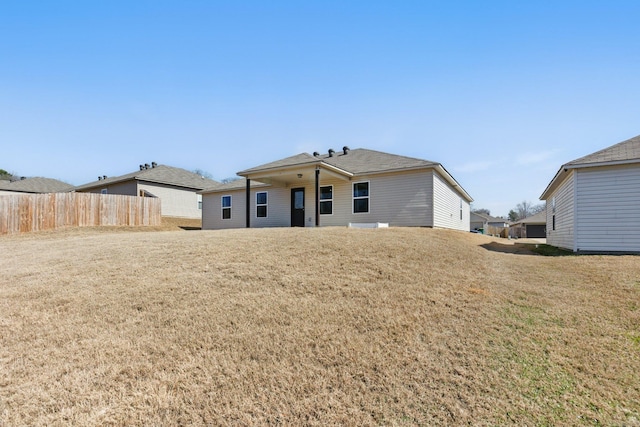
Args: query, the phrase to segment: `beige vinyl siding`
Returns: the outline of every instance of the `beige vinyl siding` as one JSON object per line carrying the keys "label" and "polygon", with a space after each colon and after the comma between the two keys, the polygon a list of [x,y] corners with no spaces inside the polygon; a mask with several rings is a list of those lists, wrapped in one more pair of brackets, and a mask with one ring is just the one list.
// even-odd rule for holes
{"label": "beige vinyl siding", "polygon": [[[202,199],[203,203],[202,216],[202,229],[209,229],[246,228],[246,190],[240,189],[237,190],[203,194]],[[290,188],[278,187],[260,187],[250,190],[250,224],[251,228],[272,227],[289,227],[291,222],[290,217]],[[257,218],[256,213],[256,192],[267,192],[267,217]],[[231,196],[231,219],[222,219],[222,196]],[[304,194],[307,198],[306,202],[309,203],[308,194]]]}
{"label": "beige vinyl siding", "polygon": [[31,193],[20,192],[8,191],[0,190],[0,196],[3,195],[18,195],[25,194],[29,194]]}
{"label": "beige vinyl siding", "polygon": [[[287,227],[291,225],[290,212],[290,199],[291,189],[282,187],[266,187],[251,190],[251,204],[250,219],[252,228],[269,227]],[[257,217],[256,208],[256,192],[267,192],[267,217]],[[309,196],[308,191],[305,191],[306,203],[305,209],[309,203]],[[246,211],[243,215],[246,224]],[[242,196],[245,197],[246,192],[242,191]]]}
{"label": "beige vinyl siding", "polygon": [[[547,243],[554,246],[571,250],[575,250],[574,245],[574,189],[575,171],[571,171],[566,179],[550,196],[547,200]],[[555,196],[555,230],[553,230],[553,213],[552,201]]]}
{"label": "beige vinyl siding", "polygon": [[[434,226],[434,181],[438,182],[440,189],[437,201],[446,204],[438,209],[450,216],[447,220],[442,220],[438,226],[469,231],[470,207],[468,202],[433,170],[423,170],[397,173],[379,174],[354,178],[350,181],[327,174],[320,173],[320,186],[333,185],[332,215],[320,215],[320,226],[345,226],[351,223],[372,223],[379,222],[388,223],[392,226]],[[305,188],[305,227],[315,227],[315,182],[308,181],[299,185],[292,185],[285,187],[261,187],[251,190],[251,227],[289,227],[291,223],[291,189],[296,188]],[[245,226],[245,190],[203,194],[203,229],[237,228]],[[369,213],[353,213],[353,183],[369,182]],[[255,193],[268,191],[268,218],[256,218]],[[232,195],[232,220],[221,220],[221,195]],[[463,216],[460,220],[460,203],[462,199]]]}
{"label": "beige vinyl siding", "polygon": [[[321,174],[320,186],[333,185],[333,215],[320,215],[320,226],[342,226],[352,223],[370,223],[381,222],[388,223],[392,226],[432,226],[432,180],[430,171],[416,171],[401,173],[365,176],[355,178],[351,181],[336,179],[323,179]],[[369,182],[369,213],[353,213],[353,184],[358,182]],[[315,189],[311,188],[311,204],[315,203]]]}
{"label": "beige vinyl siding", "polygon": [[[320,226],[345,226],[350,222],[354,222],[353,216],[362,218],[362,222],[368,222],[368,214],[352,214],[352,182],[335,178],[327,178],[320,173],[320,186],[333,186],[332,215],[320,215]],[[313,213],[315,219],[315,187],[310,189],[309,196],[313,205]],[[371,194],[371,184],[368,192]],[[360,179],[355,180],[360,182]]]}
{"label": "beige vinyl siding", "polygon": [[[434,227],[446,228],[466,231],[470,231],[470,203],[465,199],[448,183],[435,171],[432,174],[433,185]],[[462,201],[462,219],[460,214],[461,208]]]}
{"label": "beige vinyl siding", "polygon": [[197,219],[201,217],[201,211],[198,207],[198,195],[195,190],[181,189],[170,186],[164,186],[160,184],[155,184],[139,182],[138,191],[146,191],[161,199],[162,215],[165,216]]}
{"label": "beige vinyl siding", "polygon": [[640,251],[640,168],[636,165],[614,167],[581,169],[577,171],[576,188],[577,193],[576,204],[576,249],[580,251]]}
{"label": "beige vinyl siding", "polygon": [[[202,195],[202,229],[219,229],[242,228],[246,227],[246,209],[245,211],[246,201],[245,190],[237,190],[218,193],[210,193]],[[231,196],[231,219],[222,219],[222,196]]]}

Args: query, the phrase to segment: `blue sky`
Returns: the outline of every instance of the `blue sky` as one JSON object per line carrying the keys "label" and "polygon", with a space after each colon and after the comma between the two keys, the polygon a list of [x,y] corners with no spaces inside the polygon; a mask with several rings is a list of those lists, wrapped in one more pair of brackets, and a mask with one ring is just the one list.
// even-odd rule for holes
{"label": "blue sky", "polygon": [[61,1],[1,2],[0,8],[0,168],[20,175],[56,178],[77,185],[93,181],[100,175],[114,176],[135,171],[140,163],[156,163],[207,171],[217,180],[233,176],[238,171],[294,154],[343,148],[367,148],[441,162],[475,199],[474,208],[490,208],[492,215],[504,215],[521,200],[536,201],[561,164],[640,134],[640,26],[640,2],[634,1],[320,1]]}

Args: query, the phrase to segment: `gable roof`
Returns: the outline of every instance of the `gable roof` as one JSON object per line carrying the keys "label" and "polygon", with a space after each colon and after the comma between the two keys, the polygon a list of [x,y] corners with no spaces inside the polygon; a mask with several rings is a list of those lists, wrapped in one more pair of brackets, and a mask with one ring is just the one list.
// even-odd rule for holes
{"label": "gable roof", "polygon": [[541,200],[546,200],[552,191],[560,185],[567,177],[570,170],[588,167],[607,166],[640,163],[640,135],[587,155],[579,158],[562,165],[543,193],[540,197]]}
{"label": "gable roof", "polygon": [[279,160],[271,162],[255,167],[238,172],[237,174],[242,176],[253,173],[283,168],[298,166],[317,164],[322,163],[319,159],[307,153],[302,153],[297,155],[296,155]]}
{"label": "gable roof", "polygon": [[404,171],[431,168],[435,169],[470,202],[473,201],[470,195],[466,192],[440,163],[431,161],[366,149],[350,149],[345,146],[342,150],[331,153],[322,154],[314,153],[314,155],[303,153],[241,171],[237,174],[246,178],[254,174],[269,172],[278,170],[293,169],[300,167],[307,167],[315,165],[332,170],[336,172],[349,177],[382,173]]}
{"label": "gable roof", "polygon": [[4,180],[0,181],[0,190],[30,193],[46,193],[69,192],[75,189],[73,185],[55,179],[40,177],[33,177],[29,178],[26,178],[14,181],[8,181]]}
{"label": "gable roof", "polygon": [[303,153],[242,171],[237,173],[240,175],[245,175],[257,172],[294,166],[310,165],[315,164],[327,164],[353,175],[360,175],[428,167],[433,167],[440,164],[436,162],[387,153],[366,149],[347,149],[342,151],[336,152],[332,155],[326,154],[311,155],[307,153]]}
{"label": "gable roof", "polygon": [[512,223],[512,227],[513,225],[522,224],[546,224],[547,219],[546,218],[546,210],[542,210],[542,211],[535,214],[526,218],[521,219],[516,221]]}
{"label": "gable roof", "polygon": [[181,187],[196,190],[201,190],[221,184],[214,180],[206,178],[196,173],[179,168],[165,165],[157,165],[157,166],[144,169],[131,173],[115,177],[109,177],[76,187],[77,190],[85,190],[122,182],[132,180],[142,181]]}

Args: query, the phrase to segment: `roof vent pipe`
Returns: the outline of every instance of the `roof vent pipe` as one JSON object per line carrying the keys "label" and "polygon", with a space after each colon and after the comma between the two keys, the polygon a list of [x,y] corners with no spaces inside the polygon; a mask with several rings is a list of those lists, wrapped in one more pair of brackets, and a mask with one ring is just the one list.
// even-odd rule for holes
{"label": "roof vent pipe", "polygon": [[98,179],[98,181],[102,180],[102,176],[99,176]]}
{"label": "roof vent pipe", "polygon": [[144,165],[140,164],[139,166],[140,170],[144,170]]}
{"label": "roof vent pipe", "polygon": [[105,174],[103,177],[103,180],[106,180],[107,178],[107,177]]}
{"label": "roof vent pipe", "polygon": [[351,149],[347,146],[345,146],[344,145],[343,150],[344,155],[348,154],[348,153],[350,150]]}
{"label": "roof vent pipe", "polygon": [[157,163],[156,162],[152,162],[152,168],[153,168],[157,167]]}
{"label": "roof vent pipe", "polygon": [[332,149],[329,149],[328,154],[329,152],[329,157],[333,157],[335,153],[336,152]]}
{"label": "roof vent pipe", "polygon": [[149,169],[150,165],[149,164],[145,164],[144,167],[145,169]]}
{"label": "roof vent pipe", "polygon": [[319,152],[315,151],[314,153],[313,151],[313,155],[314,157],[318,157],[320,156]]}

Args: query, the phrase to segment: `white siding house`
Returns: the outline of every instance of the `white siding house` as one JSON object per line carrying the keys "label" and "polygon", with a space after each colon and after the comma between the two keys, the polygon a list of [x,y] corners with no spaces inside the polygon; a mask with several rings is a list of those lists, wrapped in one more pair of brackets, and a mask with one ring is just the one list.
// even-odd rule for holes
{"label": "white siding house", "polygon": [[547,209],[547,242],[552,245],[578,252],[640,252],[640,173],[640,136],[625,141],[563,165],[540,198],[546,201]]}
{"label": "white siding house", "polygon": [[161,203],[162,216],[200,219],[202,214],[202,195],[198,192],[221,184],[216,181],[206,178],[196,173],[179,168],[153,163],[139,166],[138,171],[124,175],[113,177],[102,176],[96,181],[76,187],[76,192],[88,192],[108,194],[121,194],[125,195],[160,198]]}
{"label": "white siding house", "polygon": [[[364,224],[387,223],[391,226],[418,226],[447,228],[468,231],[471,198],[466,192],[439,163],[363,149],[350,150],[346,147],[339,153],[331,152],[325,155],[304,153],[244,171],[238,173],[243,179],[202,191],[203,199],[203,229],[215,229],[245,227],[332,226],[345,226],[353,223]],[[247,211],[247,181],[249,185],[249,207]],[[223,204],[231,204],[230,208],[223,212]]]}

